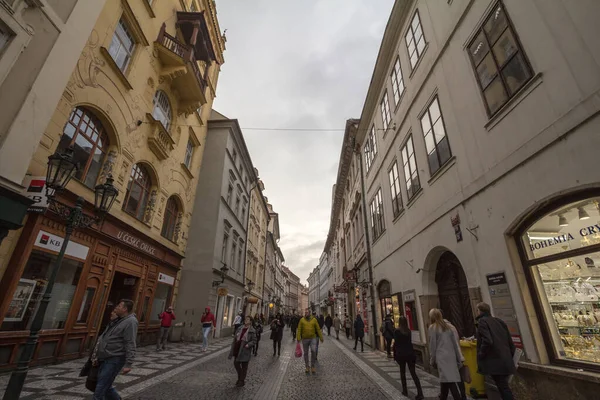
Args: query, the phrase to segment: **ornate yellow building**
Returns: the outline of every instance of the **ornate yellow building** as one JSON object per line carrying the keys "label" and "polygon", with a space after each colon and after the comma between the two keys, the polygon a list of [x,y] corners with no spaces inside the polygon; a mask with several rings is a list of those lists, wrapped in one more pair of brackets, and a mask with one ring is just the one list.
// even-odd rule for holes
{"label": "ornate yellow building", "polygon": [[[132,298],[139,321],[140,341],[153,341],[159,326],[157,316],[176,296],[178,278],[188,239],[187,235],[202,158],[207,125],[225,47],[225,39],[220,30],[214,0],[109,0],[98,18],[30,165],[28,173],[35,177],[45,176],[48,156],[72,146],[80,168],[60,198],[71,205],[78,195],[86,199],[86,210],[94,203],[94,187],[112,173],[119,196],[102,225],[74,232],[56,282],[43,329],[48,330],[38,343],[37,360],[75,357],[85,353],[97,332],[106,324],[109,313],[120,298]],[[20,342],[24,341],[37,303],[43,292],[65,228],[60,219],[48,211],[44,214],[30,214],[0,284],[0,331],[14,331],[10,336],[1,335],[0,345],[11,343],[14,347],[5,366],[11,367]],[[23,290],[32,295],[25,301],[22,297]]]}

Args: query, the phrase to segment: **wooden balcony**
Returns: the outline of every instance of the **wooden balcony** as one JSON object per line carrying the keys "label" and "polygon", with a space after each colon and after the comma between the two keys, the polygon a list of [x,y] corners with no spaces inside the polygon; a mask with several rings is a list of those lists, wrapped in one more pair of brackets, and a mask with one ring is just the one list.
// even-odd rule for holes
{"label": "wooden balcony", "polygon": [[148,145],[150,149],[160,161],[167,159],[174,148],[175,142],[170,135],[167,130],[163,127],[162,123],[154,119],[148,112],[147,117],[151,121],[152,131],[148,139]]}
{"label": "wooden balcony", "polygon": [[190,114],[207,102],[206,95],[207,83],[201,72],[192,47],[180,41],[166,32],[164,23],[154,44],[163,68],[160,75],[170,83],[172,89],[179,93],[180,101],[178,109],[180,114],[185,113]]}

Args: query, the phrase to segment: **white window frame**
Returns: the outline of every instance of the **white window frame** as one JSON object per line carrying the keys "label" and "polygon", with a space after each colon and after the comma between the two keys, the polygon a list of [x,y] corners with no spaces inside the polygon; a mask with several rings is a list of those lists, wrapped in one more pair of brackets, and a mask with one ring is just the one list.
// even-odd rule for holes
{"label": "white window frame", "polygon": [[391,196],[392,209],[394,218],[398,217],[403,209],[403,205],[401,193],[401,189],[399,177],[399,171],[398,162],[396,159],[388,172],[389,182],[390,186]]}
{"label": "white window frame", "polygon": [[399,57],[397,57],[394,67],[391,74],[391,79],[395,106],[397,106],[404,91],[405,90]]}
{"label": "white window frame", "polygon": [[391,122],[391,114],[387,90],[384,94],[380,104],[381,115],[382,117],[383,127],[384,133],[386,132]]}
{"label": "white window frame", "polygon": [[366,169],[368,174],[370,169],[377,154],[377,146],[376,139],[375,126],[373,125],[369,134],[366,139],[366,143],[364,148],[365,160]]}
{"label": "white window frame", "polygon": [[[414,143],[411,133],[408,137],[405,143],[401,148],[401,152],[403,163],[403,167],[405,182],[407,190],[407,197],[409,201],[418,193],[421,187],[417,164],[416,163],[416,158],[414,150]],[[414,189],[412,189],[415,184],[415,179],[418,187]]]}
{"label": "white window frame", "polygon": [[419,11],[417,10],[411,21],[411,23],[405,36],[406,44],[411,67],[414,70],[420,59],[425,49],[427,43],[423,32],[422,25],[420,20]]}
{"label": "white window frame", "polygon": [[376,193],[373,197],[370,204],[371,218],[371,229],[373,237],[373,240],[377,240],[385,231],[384,211],[383,206],[383,202],[381,188],[379,188]]}
{"label": "white window frame", "polygon": [[191,166],[195,147],[193,141],[190,139],[188,139],[188,142],[186,146],[186,151],[184,159],[184,163],[188,169],[191,169]]}
{"label": "white window frame", "polygon": [[171,123],[172,115],[172,110],[169,99],[166,93],[162,90],[157,90],[154,96],[153,101],[153,110],[152,114],[153,118],[161,123],[164,128],[168,131],[170,127]]}
{"label": "white window frame", "polygon": [[[425,142],[427,156],[431,175],[435,174],[438,171],[452,158],[452,153],[447,135],[439,98],[436,96],[428,106],[424,114],[421,116],[420,121]],[[445,140],[447,148],[448,151],[447,158],[442,159],[440,154],[440,144]],[[435,170],[431,169],[431,165],[429,162],[429,158],[434,152],[438,162],[438,166]]]}
{"label": "white window frame", "polygon": [[[127,71],[127,69],[133,56],[137,44],[135,37],[123,16],[119,20],[115,28],[108,51],[118,68],[123,72]],[[119,63],[118,58],[121,53],[122,50],[126,55],[126,56],[121,66]],[[127,45],[126,40],[130,41],[131,43],[129,47]]]}

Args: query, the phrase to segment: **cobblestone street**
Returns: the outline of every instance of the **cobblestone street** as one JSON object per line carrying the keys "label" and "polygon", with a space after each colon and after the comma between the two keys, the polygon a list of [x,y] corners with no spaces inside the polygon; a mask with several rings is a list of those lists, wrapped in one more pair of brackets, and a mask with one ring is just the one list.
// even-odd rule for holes
{"label": "cobblestone street", "polygon": [[[280,356],[272,356],[272,343],[266,332],[260,343],[258,354],[250,363],[245,388],[235,388],[236,374],[232,360],[228,360],[230,339],[226,338],[213,342],[208,353],[200,353],[198,344],[173,344],[167,352],[156,353],[151,346],[138,349],[138,357],[132,373],[118,376],[117,387],[123,398],[145,400],[176,399],[254,399],[258,400],[275,399],[287,400],[318,399],[368,400],[391,399],[407,399],[401,393],[398,366],[381,353],[366,347],[364,353],[352,351],[353,341],[343,338],[339,341],[326,336],[324,343],[320,344],[316,374],[305,375],[303,360],[294,357],[295,342],[286,328]],[[27,400],[34,399],[78,400],[91,397],[91,393],[85,389],[82,378],[76,377],[84,360],[76,361],[33,369],[29,375],[22,398]],[[419,370],[426,399],[436,399],[439,392],[437,378]],[[416,395],[413,382],[409,378],[408,383],[411,400]],[[7,375],[0,377],[0,388],[4,387],[8,379]]]}

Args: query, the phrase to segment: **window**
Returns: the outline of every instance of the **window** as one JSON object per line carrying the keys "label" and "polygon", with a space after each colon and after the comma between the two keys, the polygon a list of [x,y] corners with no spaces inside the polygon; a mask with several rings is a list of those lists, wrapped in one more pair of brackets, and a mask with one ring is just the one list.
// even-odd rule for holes
{"label": "window", "polygon": [[242,209],[242,213],[241,215],[243,221],[245,218],[246,210],[248,202],[246,198],[243,199]]}
{"label": "window", "polygon": [[425,141],[426,149],[428,156],[428,161],[431,175],[433,174],[451,158],[451,152],[447,136],[445,130],[444,123],[437,96],[432,102],[425,113],[421,118],[421,125]]}
{"label": "window", "polygon": [[0,55],[4,49],[8,44],[11,40],[13,36],[13,33],[6,27],[2,24],[0,24]]}
{"label": "window", "polygon": [[170,126],[172,116],[171,109],[168,97],[164,91],[158,90],[155,94],[153,101],[153,118],[161,123],[166,130],[168,130]]}
{"label": "window", "polygon": [[63,151],[72,145],[74,149],[73,158],[80,166],[74,177],[90,188],[94,188],[99,175],[104,158],[106,150],[109,144],[103,127],[99,120],[87,110],[77,107],[72,111],[68,121],[63,130],[63,134],[58,145],[58,150]]}
{"label": "window", "polygon": [[237,152],[234,148],[232,155],[234,165],[235,163],[236,165],[237,159]]}
{"label": "window", "polygon": [[77,323],[87,323],[89,317],[94,296],[96,289],[92,287],[87,287],[84,295],[77,318]]}
{"label": "window", "polygon": [[[0,330],[7,331],[26,330],[30,329],[38,306],[46,289],[49,277],[58,256],[38,250],[33,250],[30,255],[7,310]],[[45,314],[42,329],[64,329],[77,286],[83,270],[83,262],[69,258],[64,258],[55,281],[52,295]]]}
{"label": "window", "polygon": [[128,185],[123,205],[123,210],[137,218],[139,220],[143,220],[146,207],[150,192],[151,182],[148,174],[145,168],[139,164],[135,164],[132,168]]}
{"label": "window", "polygon": [[367,138],[366,137],[366,142],[364,150],[365,156],[365,161],[367,173],[370,169],[374,159],[377,154],[377,146],[376,142],[375,129],[374,125],[373,125],[369,134]]}
{"label": "window", "polygon": [[188,169],[191,169],[191,165],[193,157],[194,149],[194,144],[191,139],[188,139],[184,161],[184,163]]}
{"label": "window", "polygon": [[230,257],[230,266],[231,270],[235,271],[236,269],[236,263],[237,247],[237,243],[236,238],[234,233],[234,239],[232,242],[232,247]]}
{"label": "window", "polygon": [[497,112],[532,76],[532,70],[519,43],[513,28],[502,4],[499,2],[494,9],[469,47],[469,51],[478,82],[484,98],[488,114],[490,116]]}
{"label": "window", "polygon": [[400,100],[400,98],[403,93],[405,88],[403,80],[400,62],[400,58],[398,57],[394,65],[394,68],[391,74],[392,87],[393,91],[394,103],[396,106]]}
{"label": "window", "polygon": [[233,191],[233,186],[230,184],[229,184],[227,192],[227,196],[226,201],[229,206],[231,206],[232,195]]}
{"label": "window", "polygon": [[114,33],[112,39],[109,49],[109,53],[120,70],[124,72],[127,68],[132,57],[135,46],[135,42],[132,35],[129,30],[125,22],[122,17],[118,23]]}
{"label": "window", "polygon": [[179,216],[179,209],[176,198],[172,196],[168,200],[166,206],[164,216],[163,227],[162,225],[161,235],[171,241],[175,241],[175,235],[176,227]]}
{"label": "window", "polygon": [[414,16],[410,26],[407,32],[405,37],[411,66],[414,69],[423,52],[425,48],[426,42],[424,36],[418,11],[417,11]]}
{"label": "window", "polygon": [[229,237],[230,225],[226,222],[225,222],[223,242],[222,244],[222,248],[221,261],[224,263],[226,263],[227,252],[228,248]]}
{"label": "window", "polygon": [[384,134],[387,129],[391,121],[391,116],[389,102],[387,92],[384,95],[380,105],[383,124]]}
{"label": "window", "polygon": [[407,197],[409,200],[418,192],[420,188],[420,184],[414,151],[414,147],[412,137],[410,135],[406,143],[402,148],[401,153],[402,153],[403,165],[406,186],[407,188]]}
{"label": "window", "polygon": [[197,12],[198,10],[198,9],[194,1],[195,0],[192,0],[190,6],[190,12]]}
{"label": "window", "polygon": [[398,216],[403,207],[399,179],[399,173],[398,164],[395,160],[389,172],[388,172],[391,191],[392,207],[394,217]]}
{"label": "window", "polygon": [[243,265],[243,257],[244,247],[244,243],[241,239],[239,242],[238,257],[238,261],[240,266]]}
{"label": "window", "polygon": [[381,189],[378,190],[370,204],[371,218],[371,228],[374,241],[381,236],[385,229],[385,224],[384,219],[382,198]]}
{"label": "window", "polygon": [[157,286],[152,304],[152,310],[149,318],[151,322],[159,322],[158,315],[166,310],[169,301],[172,293],[172,286],[164,283],[158,282]]}
{"label": "window", "polygon": [[236,216],[238,215],[240,207],[240,198],[239,193],[236,198],[236,202],[234,211],[235,211]]}

